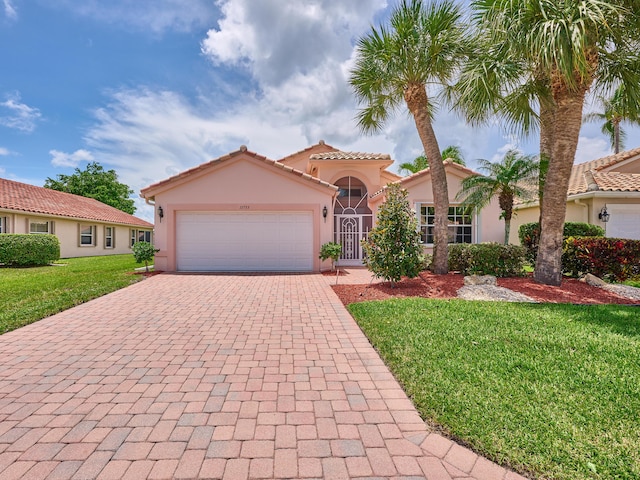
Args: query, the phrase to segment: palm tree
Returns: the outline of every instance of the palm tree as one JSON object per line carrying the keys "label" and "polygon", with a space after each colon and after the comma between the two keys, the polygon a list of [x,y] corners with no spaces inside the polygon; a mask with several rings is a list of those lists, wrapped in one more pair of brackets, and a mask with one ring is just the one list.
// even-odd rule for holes
{"label": "palm tree", "polygon": [[408,174],[408,175],[416,173],[425,169],[429,166],[427,158],[424,154],[417,157],[411,162],[405,162],[399,165],[399,172]]}
{"label": "palm tree", "polygon": [[636,105],[628,105],[625,101],[625,96],[624,85],[620,85],[609,99],[601,95],[598,98],[603,107],[603,112],[593,112],[584,116],[584,122],[597,121],[604,121],[601,132],[609,137],[612,148],[615,154],[619,153],[621,149],[624,149],[624,142],[626,138],[626,133],[621,127],[621,123],[626,121],[640,126],[640,113]]}
{"label": "palm tree", "polygon": [[[405,162],[399,165],[399,170],[401,173],[414,174],[429,167],[427,157],[423,154],[414,159],[413,162]],[[463,156],[460,147],[456,146],[448,146],[442,151],[441,155],[443,160],[451,160],[455,163],[465,166],[466,164]]]}
{"label": "palm tree", "polygon": [[544,133],[549,142],[549,161],[541,203],[541,234],[534,278],[543,284],[560,285],[562,277],[561,263],[563,226],[566,210],[566,196],[580,131],[585,94],[592,88],[609,89],[619,81],[624,85],[626,102],[637,105],[640,100],[640,50],[639,46],[640,18],[635,12],[636,0],[583,0],[579,2],[543,0],[473,0],[472,5],[476,12],[477,27],[490,37],[489,43],[503,52],[504,58],[513,58],[515,67],[513,78],[520,72],[521,78],[534,78],[549,90],[548,100],[542,106],[549,107],[550,121],[545,127],[550,130]]}
{"label": "palm tree", "polygon": [[437,98],[427,91],[427,84],[446,85],[456,74],[466,52],[465,29],[461,20],[460,10],[449,0],[438,3],[423,4],[422,0],[404,0],[393,9],[389,21],[389,26],[372,27],[371,32],[358,40],[355,65],[350,76],[350,82],[359,101],[363,106],[358,115],[358,124],[363,131],[368,133],[379,131],[387,120],[404,103],[413,117],[431,171],[435,214],[433,271],[442,274],[448,272],[448,215],[449,201],[446,174],[437,140],[432,123]]}
{"label": "palm tree", "polygon": [[466,178],[462,181],[462,187],[456,198],[464,204],[480,210],[489,204],[497,194],[499,203],[505,223],[505,232],[504,243],[508,244],[509,240],[511,221],[513,214],[513,207],[515,198],[529,198],[531,184],[537,182],[538,172],[538,164],[532,156],[523,155],[516,150],[509,150],[500,162],[493,163],[483,159],[479,160],[479,169],[487,175],[473,175]]}

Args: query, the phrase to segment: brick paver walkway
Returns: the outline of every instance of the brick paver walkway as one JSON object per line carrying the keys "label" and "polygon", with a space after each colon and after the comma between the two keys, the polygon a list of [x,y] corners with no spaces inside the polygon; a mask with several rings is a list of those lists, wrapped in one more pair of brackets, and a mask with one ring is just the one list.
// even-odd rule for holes
{"label": "brick paver walkway", "polygon": [[522,479],[435,433],[430,433],[412,405],[321,275],[242,276],[160,275],[0,337],[0,479],[26,479],[339,478]]}

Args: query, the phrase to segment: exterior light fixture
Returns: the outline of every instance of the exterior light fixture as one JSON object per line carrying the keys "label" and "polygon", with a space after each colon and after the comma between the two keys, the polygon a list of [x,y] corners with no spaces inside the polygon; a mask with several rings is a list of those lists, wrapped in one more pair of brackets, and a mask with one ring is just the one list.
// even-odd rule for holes
{"label": "exterior light fixture", "polygon": [[161,223],[163,216],[164,218],[164,212],[162,206],[159,206],[158,209],[158,215]]}
{"label": "exterior light fixture", "polygon": [[598,215],[598,217],[602,222],[607,223],[610,219],[610,214],[608,213],[606,205],[601,209],[601,210]]}
{"label": "exterior light fixture", "polygon": [[324,219],[324,220],[326,224],[326,220],[328,213],[328,209],[326,205],[325,205],[322,210],[322,215]]}

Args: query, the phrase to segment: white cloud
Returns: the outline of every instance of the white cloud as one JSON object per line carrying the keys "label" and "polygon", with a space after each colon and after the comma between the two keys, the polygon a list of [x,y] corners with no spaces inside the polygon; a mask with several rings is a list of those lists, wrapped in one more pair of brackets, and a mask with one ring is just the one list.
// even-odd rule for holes
{"label": "white cloud", "polygon": [[50,150],[49,152],[52,156],[51,164],[54,166],[63,167],[77,167],[82,162],[90,162],[94,160],[93,156],[88,150],[80,149],[70,154],[56,150]]}
{"label": "white cloud", "polygon": [[17,16],[17,11],[11,0],[3,0],[4,12],[6,17],[12,20],[16,20],[18,15]]}
{"label": "white cloud", "polygon": [[0,148],[0,156],[6,156],[10,154],[10,152],[7,148],[1,147]]}
{"label": "white cloud", "polygon": [[603,135],[597,138],[580,135],[574,163],[577,164],[593,160],[610,155],[613,153],[610,145],[608,141]]}
{"label": "white cloud", "polygon": [[148,30],[154,33],[162,33],[169,30],[185,32],[191,31],[196,28],[203,28],[215,19],[216,12],[211,0],[191,0],[187,3],[182,0],[114,0],[107,2],[100,0],[58,0],[50,6],[66,8],[81,16],[122,27],[130,27],[143,30]]}
{"label": "white cloud", "polygon": [[32,107],[20,102],[21,98],[19,93],[16,92],[6,95],[6,101],[0,103],[0,125],[19,130],[26,133],[30,133],[34,131],[36,127],[36,123],[41,117],[41,112],[36,108]]}

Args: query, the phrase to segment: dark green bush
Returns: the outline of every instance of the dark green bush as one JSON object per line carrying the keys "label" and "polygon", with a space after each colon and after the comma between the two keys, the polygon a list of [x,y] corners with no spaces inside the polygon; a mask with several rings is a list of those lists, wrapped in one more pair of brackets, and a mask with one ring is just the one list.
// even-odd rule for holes
{"label": "dark green bush", "polygon": [[60,244],[57,236],[48,234],[0,234],[0,263],[9,266],[35,266],[46,265],[60,258]]}
{"label": "dark green bush", "polygon": [[569,237],[564,243],[562,260],[563,272],[569,275],[576,277],[589,273],[606,280],[618,282],[640,275],[640,241],[636,240],[594,237]]}
{"label": "dark green bush", "polygon": [[455,271],[459,271],[466,275],[493,275],[497,277],[519,276],[523,275],[523,269],[525,261],[526,248],[515,245],[506,245],[495,243],[482,243],[480,244],[455,244],[449,246],[449,269]]}
{"label": "dark green bush", "polygon": [[[536,260],[539,241],[539,235],[540,231],[538,222],[526,223],[520,226],[518,232],[521,245],[526,248],[526,259],[529,263],[534,264]],[[563,237],[565,240],[569,237],[604,237],[605,232],[600,226],[579,222],[565,222],[563,229]]]}

